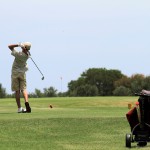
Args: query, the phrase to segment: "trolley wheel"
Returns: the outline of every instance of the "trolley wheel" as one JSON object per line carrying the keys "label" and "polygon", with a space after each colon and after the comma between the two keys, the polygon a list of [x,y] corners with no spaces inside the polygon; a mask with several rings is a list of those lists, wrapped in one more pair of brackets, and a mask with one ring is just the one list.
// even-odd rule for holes
{"label": "trolley wheel", "polygon": [[147,145],[147,142],[140,142],[137,144],[139,147],[143,147]]}
{"label": "trolley wheel", "polygon": [[126,147],[131,148],[131,142],[132,138],[131,134],[126,134]]}

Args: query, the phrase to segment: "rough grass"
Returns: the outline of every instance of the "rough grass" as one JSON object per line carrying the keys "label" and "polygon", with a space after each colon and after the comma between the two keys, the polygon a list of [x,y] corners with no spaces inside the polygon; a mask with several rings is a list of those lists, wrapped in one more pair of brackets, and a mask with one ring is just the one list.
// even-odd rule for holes
{"label": "rough grass", "polygon": [[[33,150],[110,150],[125,150],[125,134],[130,132],[130,128],[125,116],[128,110],[127,106],[129,102],[133,104],[137,101],[138,97],[86,97],[70,98],[67,97],[63,98],[48,98],[30,99],[30,103],[32,107],[32,114],[20,114],[16,113],[17,109],[16,108],[15,99],[0,99],[0,148],[3,150],[24,150],[28,149]],[[132,149],[138,149],[135,142],[132,145]],[[150,149],[150,145],[149,145],[141,149],[146,150]],[[48,108],[51,103],[54,108]]]}

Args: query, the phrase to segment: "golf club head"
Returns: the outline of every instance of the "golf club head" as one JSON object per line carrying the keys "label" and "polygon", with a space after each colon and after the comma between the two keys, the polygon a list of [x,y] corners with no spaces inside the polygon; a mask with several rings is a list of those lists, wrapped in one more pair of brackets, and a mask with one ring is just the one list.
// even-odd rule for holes
{"label": "golf club head", "polygon": [[44,80],[44,76],[40,79]]}

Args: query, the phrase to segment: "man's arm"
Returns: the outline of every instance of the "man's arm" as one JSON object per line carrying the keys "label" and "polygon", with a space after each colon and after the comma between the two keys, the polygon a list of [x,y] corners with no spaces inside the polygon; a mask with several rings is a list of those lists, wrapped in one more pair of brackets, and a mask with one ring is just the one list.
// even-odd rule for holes
{"label": "man's arm", "polygon": [[12,51],[15,47],[19,47],[19,44],[10,44],[12,45],[8,45],[8,48]]}

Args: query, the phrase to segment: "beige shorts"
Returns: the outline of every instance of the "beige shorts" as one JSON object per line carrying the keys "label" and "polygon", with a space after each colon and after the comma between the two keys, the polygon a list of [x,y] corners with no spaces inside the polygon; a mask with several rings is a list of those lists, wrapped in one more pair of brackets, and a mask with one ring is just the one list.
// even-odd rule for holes
{"label": "beige shorts", "polygon": [[26,88],[26,74],[24,73],[12,73],[11,78],[11,87],[12,91],[25,90]]}

